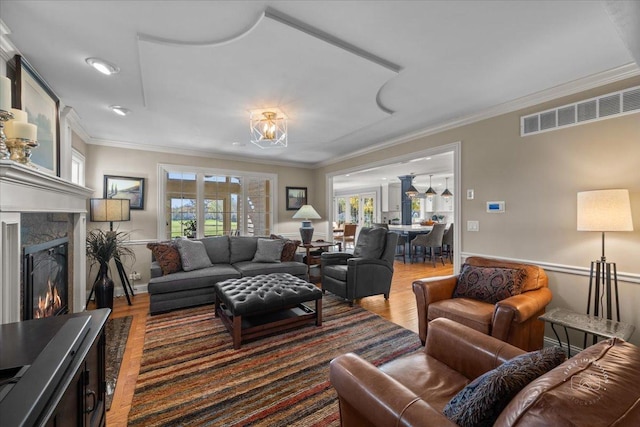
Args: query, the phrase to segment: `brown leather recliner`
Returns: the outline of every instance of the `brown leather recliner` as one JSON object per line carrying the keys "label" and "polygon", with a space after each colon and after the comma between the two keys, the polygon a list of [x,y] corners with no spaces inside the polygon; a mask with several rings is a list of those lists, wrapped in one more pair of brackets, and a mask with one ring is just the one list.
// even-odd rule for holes
{"label": "brown leather recliner", "polygon": [[458,279],[458,275],[417,280],[413,282],[413,290],[416,298],[419,326],[419,336],[424,345],[428,332],[429,322],[436,318],[443,317],[448,318],[527,351],[542,349],[544,334],[544,323],[538,319],[552,299],[552,295],[548,287],[548,278],[543,269],[538,266],[482,257],[468,257],[464,263],[475,266],[496,267],[524,270],[524,276],[521,293],[504,299],[493,304],[470,298],[452,298]]}
{"label": "brown leather recliner", "polygon": [[[443,414],[443,409],[455,395],[474,379],[510,359],[524,353],[523,350],[444,318],[433,321],[424,349],[386,363],[378,368],[352,353],[339,356],[331,362],[329,375],[331,383],[338,393],[342,427],[401,426],[457,426]],[[513,397],[499,415],[494,425],[499,427],[514,426],[613,426],[622,427],[640,425],[640,363],[640,348],[619,339],[610,339],[589,347],[550,371],[535,379]]]}

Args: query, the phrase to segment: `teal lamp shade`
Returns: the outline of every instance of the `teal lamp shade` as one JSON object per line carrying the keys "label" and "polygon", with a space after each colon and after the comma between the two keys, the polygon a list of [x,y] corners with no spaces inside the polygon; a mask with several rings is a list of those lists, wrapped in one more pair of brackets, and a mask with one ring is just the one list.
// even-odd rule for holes
{"label": "teal lamp shade", "polygon": [[314,229],[311,223],[310,219],[321,219],[320,215],[317,212],[311,205],[304,205],[291,217],[294,219],[303,219],[300,229],[301,240],[303,244],[309,244],[312,240]]}

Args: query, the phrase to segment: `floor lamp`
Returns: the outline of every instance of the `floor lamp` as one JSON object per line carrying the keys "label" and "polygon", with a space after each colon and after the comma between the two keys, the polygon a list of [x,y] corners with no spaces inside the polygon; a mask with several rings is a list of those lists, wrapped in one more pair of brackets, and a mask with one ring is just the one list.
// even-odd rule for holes
{"label": "floor lamp", "polygon": [[[579,192],[577,196],[577,231],[598,231],[602,233],[602,254],[600,260],[591,261],[587,311],[590,315],[592,290],[593,292],[593,315],[604,317],[606,308],[606,318],[612,321],[612,282],[614,287],[616,312],[616,320],[620,321],[618,288],[616,264],[611,262],[607,262],[605,254],[605,232],[614,231],[633,231],[633,225],[631,213],[629,193],[627,189],[614,189]],[[600,307],[599,301],[605,299],[605,306]]]}
{"label": "floor lamp", "polygon": [[[113,231],[113,222],[130,221],[130,199],[102,199],[92,198],[90,201],[90,222],[110,222],[110,231]],[[125,272],[123,265],[119,257],[115,257],[114,261],[129,305],[132,305],[129,295],[129,291],[133,297],[134,292]],[[87,299],[87,305],[93,294],[95,285],[97,278]]]}

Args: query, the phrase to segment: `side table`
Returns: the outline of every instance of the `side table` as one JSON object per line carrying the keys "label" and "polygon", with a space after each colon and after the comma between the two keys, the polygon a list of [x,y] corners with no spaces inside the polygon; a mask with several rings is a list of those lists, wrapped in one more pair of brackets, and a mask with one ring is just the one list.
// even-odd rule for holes
{"label": "side table", "polygon": [[318,270],[321,261],[321,257],[312,255],[310,251],[314,249],[323,249],[328,248],[333,246],[337,246],[340,253],[342,250],[342,242],[336,242],[313,241],[307,244],[301,244],[300,247],[304,248],[306,251],[305,257],[308,268],[309,282],[313,283],[320,280],[322,274],[314,275],[311,274],[312,266],[318,266]]}
{"label": "side table", "polygon": [[595,337],[612,338],[616,337],[626,340],[630,338],[635,329],[634,325],[586,314],[579,313],[563,308],[555,308],[539,317],[539,319],[549,323],[561,347],[562,347],[562,342],[555,328],[555,325],[563,326],[565,332],[568,350],[567,354],[571,358],[571,353],[570,342],[567,328],[569,328],[589,334]]}

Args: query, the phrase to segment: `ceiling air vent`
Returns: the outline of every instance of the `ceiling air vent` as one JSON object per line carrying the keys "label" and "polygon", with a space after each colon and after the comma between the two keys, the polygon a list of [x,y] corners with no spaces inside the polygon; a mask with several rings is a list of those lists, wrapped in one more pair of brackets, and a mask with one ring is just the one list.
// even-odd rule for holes
{"label": "ceiling air vent", "polygon": [[524,136],[580,124],[587,122],[615,117],[640,112],[640,86],[567,105],[525,116],[520,117],[521,136]]}

